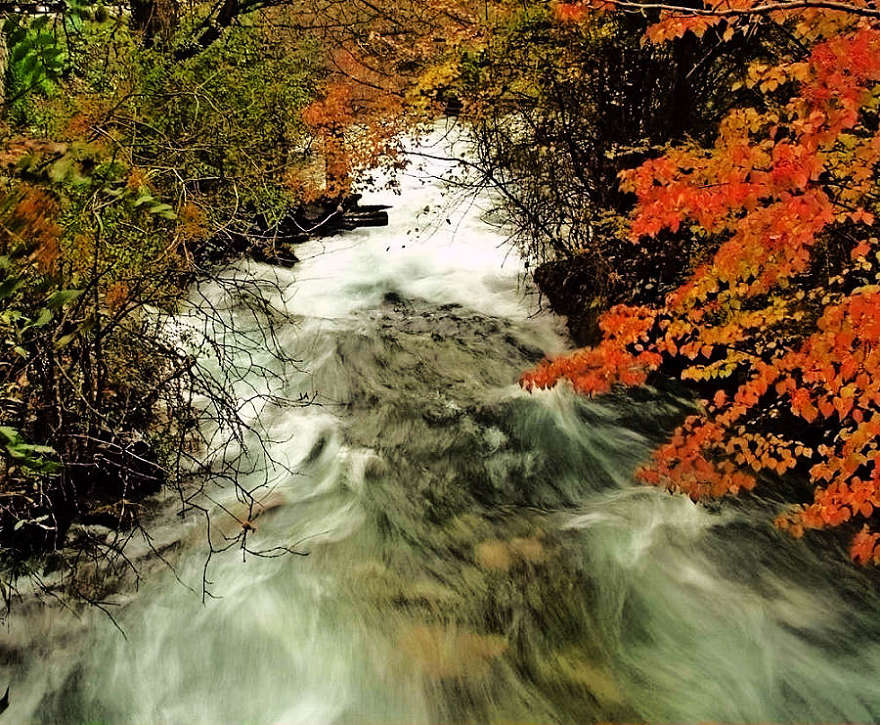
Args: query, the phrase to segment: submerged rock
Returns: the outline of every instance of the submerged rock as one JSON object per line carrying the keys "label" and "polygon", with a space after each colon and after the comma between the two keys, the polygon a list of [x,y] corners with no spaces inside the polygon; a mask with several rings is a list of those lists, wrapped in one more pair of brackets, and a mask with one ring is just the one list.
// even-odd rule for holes
{"label": "submerged rock", "polygon": [[428,677],[437,679],[458,678],[481,678],[488,674],[493,661],[505,653],[508,647],[507,639],[498,635],[485,635],[451,626],[412,624],[402,628],[398,640],[401,648],[410,658],[420,666]]}

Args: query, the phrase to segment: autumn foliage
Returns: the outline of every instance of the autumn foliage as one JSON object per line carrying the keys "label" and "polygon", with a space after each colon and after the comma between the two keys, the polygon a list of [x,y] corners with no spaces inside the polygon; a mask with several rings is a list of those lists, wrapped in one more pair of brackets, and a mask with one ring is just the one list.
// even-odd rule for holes
{"label": "autumn foliage", "polygon": [[441,0],[430,3],[401,0],[377,6],[355,2],[328,2],[317,0],[316,16],[321,17],[320,55],[325,66],[325,78],[317,98],[302,111],[301,119],[314,136],[313,149],[324,165],[322,183],[317,186],[307,184],[303,191],[306,197],[321,196],[335,198],[349,193],[351,184],[359,172],[370,171],[378,166],[399,166],[402,135],[432,121],[443,108],[443,92],[458,74],[462,52],[482,43],[486,28],[467,1]]}
{"label": "autumn foliage", "polygon": [[[742,86],[758,102],[727,113],[710,148],[686,141],[620,175],[622,187],[636,198],[629,234],[633,244],[658,245],[671,235],[687,235],[696,249],[686,281],[653,306],[615,306],[601,320],[603,337],[599,344],[545,363],[522,378],[526,388],[545,388],[567,378],[577,391],[591,395],[606,392],[615,384],[640,385],[657,371],[679,375],[706,398],[637,474],[645,482],[688,494],[696,500],[749,490],[788,474],[809,482],[812,500],[797,502],[778,517],[777,525],[798,537],[806,530],[844,525],[852,530],[851,556],[859,563],[880,563],[880,537],[875,511],[880,505],[880,285],[880,247],[875,226],[880,150],[880,25],[875,18],[845,11],[809,9],[749,15],[753,2],[741,0],[734,15],[671,13],[661,16],[648,32],[648,42],[673,41],[687,33],[717,32],[721,43],[759,22],[780,24],[797,42],[798,49],[772,62],[754,62]],[[595,9],[587,4],[561,4],[555,12],[560,22],[584,22]],[[712,0],[700,6],[704,10],[731,7]]]}

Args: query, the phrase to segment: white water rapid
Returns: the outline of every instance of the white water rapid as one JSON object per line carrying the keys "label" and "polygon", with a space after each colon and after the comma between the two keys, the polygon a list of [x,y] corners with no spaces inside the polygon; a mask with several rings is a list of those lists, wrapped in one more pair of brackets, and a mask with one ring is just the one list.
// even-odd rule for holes
{"label": "white water rapid", "polygon": [[[285,408],[267,405],[251,411],[271,434],[270,455],[279,462],[267,492],[273,507],[256,521],[254,547],[295,546],[309,557],[242,558],[236,550],[213,559],[209,572],[215,599],[200,600],[205,550],[201,528],[159,518],[157,528],[180,543],[171,549],[180,582],[163,567],[151,567],[138,591],[119,599],[113,613],[125,637],[103,613],[22,608],[4,635],[0,687],[10,682],[11,708],[0,717],[2,723],[345,724],[637,721],[878,721],[880,713],[880,600],[865,578],[837,552],[820,553],[771,529],[772,505],[732,502],[711,510],[632,482],[632,470],[675,419],[674,403],[649,391],[588,402],[563,389],[529,395],[515,385],[520,371],[567,345],[559,319],[535,312],[535,297],[520,285],[521,262],[481,218],[480,202],[448,210],[438,177],[444,164],[435,161],[405,176],[401,195],[368,199],[393,204],[389,228],[361,230],[298,247],[301,263],[289,270],[250,264],[246,273],[279,282],[273,305],[291,315],[277,331],[282,344],[304,362],[273,395],[316,394],[316,406]],[[204,290],[234,315],[236,303],[219,290]]]}

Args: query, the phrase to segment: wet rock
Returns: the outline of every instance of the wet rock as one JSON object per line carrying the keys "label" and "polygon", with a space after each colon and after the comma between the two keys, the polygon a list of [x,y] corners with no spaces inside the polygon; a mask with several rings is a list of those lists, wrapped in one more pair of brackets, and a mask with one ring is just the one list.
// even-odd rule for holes
{"label": "wet rock", "polygon": [[68,534],[71,541],[81,537],[92,539],[104,540],[115,532],[113,528],[96,524],[91,525],[75,524],[70,527]]}
{"label": "wet rock", "polygon": [[431,401],[427,403],[423,411],[423,417],[429,424],[434,426],[447,424],[452,422],[459,418],[463,413],[462,409],[456,405],[453,401],[445,400]]}
{"label": "wet rock", "polygon": [[371,227],[388,226],[388,205],[360,205],[361,194],[353,194],[345,198],[323,198],[304,204],[290,212],[273,231],[294,242],[302,241],[311,236],[326,236],[360,227]]}
{"label": "wet rock", "polygon": [[541,265],[534,271],[534,280],[554,311],[567,317],[568,328],[577,345],[582,346],[593,344],[601,337],[597,321],[603,308],[591,304],[599,295],[599,286],[597,282],[598,268],[585,257],[576,257],[569,259],[551,261]]}
{"label": "wet rock", "polygon": [[538,537],[531,537],[527,538],[515,538],[510,541],[510,549],[523,560],[532,563],[540,563],[544,562],[546,558],[546,554],[543,543]]}
{"label": "wet rock", "polygon": [[268,245],[254,245],[250,250],[250,257],[258,262],[289,268],[299,262],[298,257],[290,250],[290,246],[285,244],[281,245],[270,244]]}
{"label": "wet rock", "polygon": [[513,564],[514,560],[510,549],[505,542],[497,540],[483,542],[476,547],[475,554],[475,560],[482,568],[499,570],[505,572],[509,570]]}
{"label": "wet rock", "polygon": [[499,635],[483,635],[467,630],[461,630],[454,626],[446,627],[438,625],[414,624],[402,628],[398,641],[401,649],[421,667],[427,676],[437,679],[458,678],[466,679],[483,677],[489,673],[492,662],[503,654],[508,648],[507,640]]}
{"label": "wet rock", "polygon": [[617,684],[608,672],[599,666],[583,659],[582,653],[575,651],[557,655],[554,662],[557,676],[563,680],[586,689],[598,702],[607,705],[619,705],[624,702],[624,698]]}
{"label": "wet rock", "polygon": [[547,555],[543,544],[538,536],[523,538],[513,538],[508,542],[495,539],[482,542],[475,549],[475,560],[477,564],[486,569],[493,569],[507,572],[518,562],[524,562],[530,564],[540,564],[546,560]]}
{"label": "wet rock", "polygon": [[292,209],[277,223],[272,223],[262,214],[255,214],[250,229],[244,232],[227,232],[205,241],[198,251],[203,261],[217,263],[227,262],[242,255],[247,256],[258,262],[286,267],[294,266],[300,261],[293,250],[295,246],[316,237],[329,236],[361,227],[387,226],[389,219],[386,205],[360,205],[361,194],[354,194],[344,198],[321,198]]}

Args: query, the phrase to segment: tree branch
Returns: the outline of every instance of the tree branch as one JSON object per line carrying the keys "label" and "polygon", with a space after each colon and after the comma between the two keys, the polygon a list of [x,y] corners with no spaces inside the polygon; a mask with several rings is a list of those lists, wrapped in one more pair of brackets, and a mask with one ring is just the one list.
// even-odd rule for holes
{"label": "tree branch", "polygon": [[880,10],[875,7],[873,2],[864,6],[836,0],[782,0],[778,2],[767,2],[743,9],[727,8],[693,7],[672,3],[640,2],[636,0],[601,0],[601,5],[612,5],[623,12],[641,12],[645,10],[657,10],[675,13],[687,16],[703,16],[723,18],[771,14],[776,12],[793,10],[820,9],[842,12],[862,17],[880,19]]}

